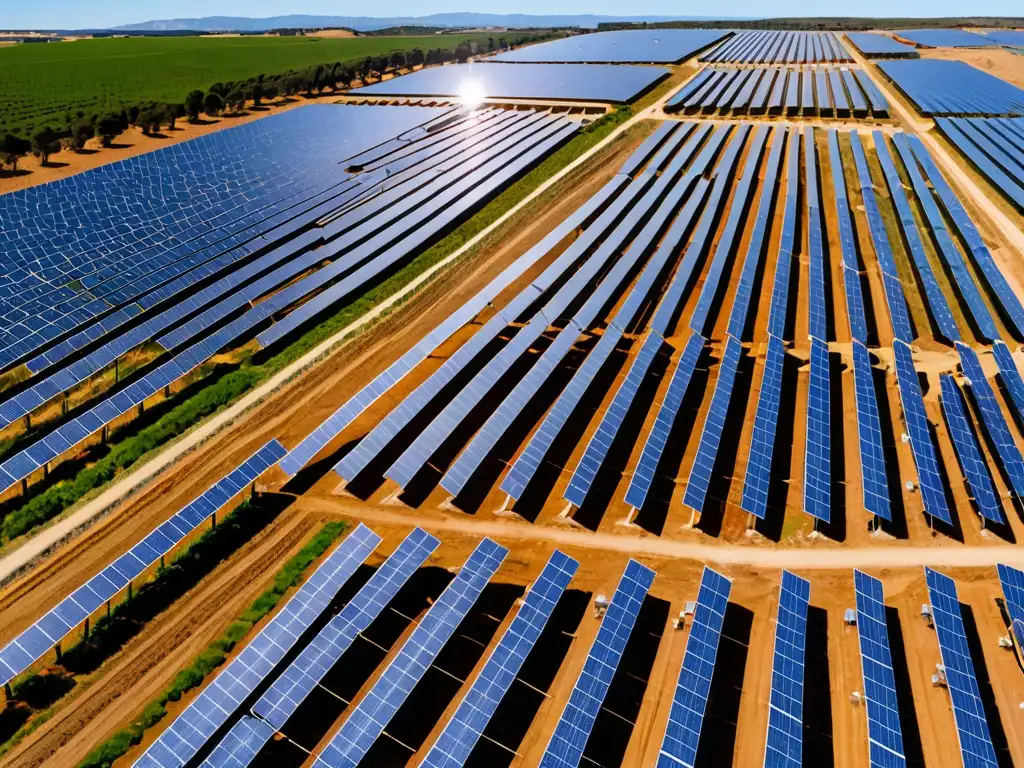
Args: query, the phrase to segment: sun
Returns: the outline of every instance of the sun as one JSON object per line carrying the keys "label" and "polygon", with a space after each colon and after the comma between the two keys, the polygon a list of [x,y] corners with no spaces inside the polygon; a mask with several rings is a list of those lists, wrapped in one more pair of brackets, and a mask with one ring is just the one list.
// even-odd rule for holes
{"label": "sun", "polygon": [[475,108],[481,105],[486,97],[486,95],[480,82],[475,80],[464,80],[460,85],[457,91],[457,96],[461,105],[470,109]]}

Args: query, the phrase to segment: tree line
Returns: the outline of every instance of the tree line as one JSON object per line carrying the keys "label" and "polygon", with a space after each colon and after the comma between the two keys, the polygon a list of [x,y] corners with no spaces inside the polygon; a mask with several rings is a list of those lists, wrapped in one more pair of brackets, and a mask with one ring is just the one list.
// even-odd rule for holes
{"label": "tree line", "polygon": [[419,48],[347,62],[337,62],[271,75],[261,74],[243,81],[216,82],[204,90],[193,90],[179,103],[143,102],[115,112],[87,115],[80,111],[76,115],[66,114],[64,128],[45,126],[26,138],[12,132],[0,137],[0,169],[6,166],[17,172],[19,160],[32,153],[46,166],[51,155],[65,149],[76,151],[83,150],[90,139],[97,138],[103,147],[110,147],[116,138],[131,127],[136,127],[146,135],[157,134],[163,128],[174,130],[178,119],[199,122],[202,116],[213,117],[241,114],[249,103],[256,110],[264,108],[263,102],[300,95],[312,99],[327,92],[335,93],[412,68],[467,61],[473,56],[496,52],[544,39],[550,34],[539,33],[520,36],[512,39],[490,37],[486,42],[462,41],[453,49],[439,47],[425,51]]}

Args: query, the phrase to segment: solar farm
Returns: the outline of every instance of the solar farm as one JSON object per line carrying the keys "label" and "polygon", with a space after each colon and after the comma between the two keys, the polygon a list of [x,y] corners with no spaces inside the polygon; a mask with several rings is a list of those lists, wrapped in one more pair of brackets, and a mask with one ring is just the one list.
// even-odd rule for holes
{"label": "solar farm", "polygon": [[[655,28],[581,34],[412,72],[0,198],[0,315],[0,507],[3,511],[0,766],[278,767],[377,766],[748,766],[1024,766],[1024,229],[1024,91],[965,62],[931,57],[999,34],[984,30],[883,30],[867,33]],[[217,387],[257,368],[271,373],[51,514],[43,503],[78,489],[125,452]]]}

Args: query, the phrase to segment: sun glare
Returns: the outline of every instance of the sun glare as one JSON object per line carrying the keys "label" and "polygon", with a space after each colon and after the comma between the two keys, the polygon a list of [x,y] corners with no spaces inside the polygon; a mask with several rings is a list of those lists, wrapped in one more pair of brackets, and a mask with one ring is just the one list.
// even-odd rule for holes
{"label": "sun glare", "polygon": [[486,96],[480,83],[474,80],[464,80],[458,89],[458,98],[461,105],[471,109],[480,106],[483,102]]}

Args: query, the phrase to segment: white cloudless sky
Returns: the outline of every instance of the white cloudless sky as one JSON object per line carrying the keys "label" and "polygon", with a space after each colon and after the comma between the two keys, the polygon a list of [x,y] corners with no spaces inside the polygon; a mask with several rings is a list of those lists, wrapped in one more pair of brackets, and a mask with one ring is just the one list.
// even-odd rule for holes
{"label": "white cloudless sky", "polygon": [[319,0],[180,0],[167,4],[144,3],[121,0],[38,0],[31,2],[0,0],[0,28],[7,29],[108,27],[157,19],[214,16],[262,17],[295,14],[354,16],[417,16],[446,12],[479,12],[502,13],[702,16],[715,15],[724,17],[823,16],[847,14],[862,16],[921,17],[977,15],[1006,16],[1024,14],[1022,0],[861,0],[855,3],[837,3],[833,0],[720,0],[714,3],[696,3],[674,0],[520,0],[480,3],[467,0],[396,0],[384,5],[370,6]]}

